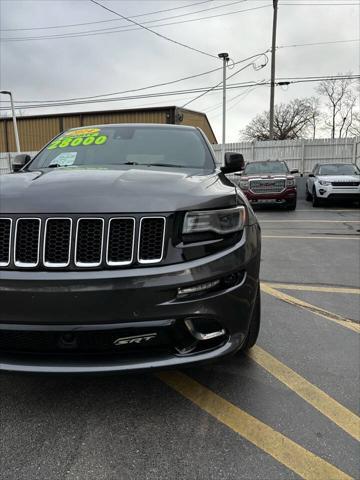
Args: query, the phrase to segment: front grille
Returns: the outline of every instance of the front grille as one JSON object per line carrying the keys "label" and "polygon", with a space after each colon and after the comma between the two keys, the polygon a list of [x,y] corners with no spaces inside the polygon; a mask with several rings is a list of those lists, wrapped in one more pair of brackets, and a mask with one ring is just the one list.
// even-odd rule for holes
{"label": "front grille", "polygon": [[33,218],[18,219],[16,224],[15,239],[15,265],[19,266],[32,267],[36,266],[39,262],[40,240],[40,219]]}
{"label": "front grille", "polygon": [[153,217],[151,218],[143,218],[141,221],[140,232],[139,253],[138,257],[140,263],[153,263],[161,261],[163,254],[164,232],[165,219],[162,217]]}
{"label": "front grille", "polygon": [[359,186],[360,184],[360,182],[356,181],[347,181],[349,182],[343,181],[333,181],[335,182],[331,182],[332,186],[346,186],[344,187],[352,186]]}
{"label": "front grille", "polygon": [[160,263],[163,259],[166,229],[166,218],[158,216],[142,216],[136,215],[132,217],[113,217],[105,216],[104,218],[75,216],[74,218],[67,217],[31,218],[0,218],[0,268],[5,269],[24,269],[28,268],[45,269],[64,269],[75,270],[87,268],[103,269],[140,264]]}
{"label": "front grille", "polygon": [[250,180],[250,190],[254,193],[261,193],[265,194],[270,193],[279,193],[284,190],[285,186],[285,179],[260,179],[258,180]]}
{"label": "front grille", "polygon": [[11,226],[11,219],[0,219],[0,266],[6,266],[10,263],[10,258]]}

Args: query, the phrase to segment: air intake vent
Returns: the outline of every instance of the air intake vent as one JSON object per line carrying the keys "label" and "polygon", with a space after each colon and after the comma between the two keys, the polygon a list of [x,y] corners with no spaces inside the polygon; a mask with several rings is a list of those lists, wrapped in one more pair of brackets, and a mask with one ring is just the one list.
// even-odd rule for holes
{"label": "air intake vent", "polygon": [[104,230],[104,219],[99,218],[78,219],[76,238],[76,242],[75,263],[77,266],[90,267],[95,267],[100,265],[102,261],[103,232]]}
{"label": "air intake vent", "polygon": [[0,219],[0,266],[7,266],[10,261],[11,230],[11,226],[12,222],[11,219]]}
{"label": "air intake vent", "polygon": [[48,267],[65,267],[69,265],[70,259],[71,238],[72,222],[70,218],[54,218],[50,219],[47,219],[45,229],[44,254],[44,265]]}
{"label": "air intake vent", "polygon": [[15,237],[15,265],[21,267],[35,267],[39,262],[40,224],[40,219],[28,218],[17,219]]}
{"label": "air intake vent", "polygon": [[133,259],[135,228],[135,218],[112,218],[109,223],[107,258],[107,263],[112,266],[118,265],[118,266],[131,264]]}
{"label": "air intake vent", "polygon": [[155,263],[162,260],[164,247],[165,223],[165,217],[146,217],[141,219],[140,230],[140,237],[138,255],[138,259],[140,263]]}

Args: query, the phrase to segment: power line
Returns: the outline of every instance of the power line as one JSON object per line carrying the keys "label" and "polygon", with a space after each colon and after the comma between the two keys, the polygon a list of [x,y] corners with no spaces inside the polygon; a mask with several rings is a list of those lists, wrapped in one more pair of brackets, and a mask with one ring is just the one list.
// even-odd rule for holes
{"label": "power line", "polygon": [[320,45],[337,44],[346,43],[359,42],[360,38],[356,39],[342,40],[331,41],[319,42],[309,43],[299,44],[287,45],[279,46],[275,47],[278,49],[287,48],[301,47],[306,46],[316,46]]}
{"label": "power line", "polygon": [[[79,37],[105,35],[106,34],[123,33],[142,29],[139,27],[133,27],[127,28],[124,26],[120,27],[113,27],[106,29],[91,30],[87,32],[70,33],[66,34],[48,35],[28,37],[2,37],[0,40],[3,42],[7,42],[30,41],[73,38]],[[191,19],[158,24],[154,26],[154,23],[163,21],[164,19],[156,19],[147,22],[143,22],[143,24],[151,23],[153,28],[157,28],[181,24],[222,17],[235,14],[248,12],[265,8],[267,8],[272,4],[268,4],[259,6],[228,12]],[[169,17],[166,19],[173,18],[175,17]]]}
{"label": "power line", "polygon": [[[220,81],[220,82],[206,91],[197,96],[191,100],[186,102],[183,106],[183,107],[187,106],[205,95],[215,89],[221,85],[222,85],[223,81]],[[226,76],[226,80],[227,80],[233,77],[248,67],[252,65],[255,70],[255,63],[251,62],[233,73],[227,77]],[[266,52],[262,54],[260,54],[265,56],[265,64],[261,65],[261,67],[257,69],[258,70],[266,66],[268,62],[268,57],[266,56]],[[257,55],[255,56],[250,57],[246,60],[250,60],[252,58],[258,57],[261,55]]]}
{"label": "power line", "polygon": [[91,2],[112,13],[145,30],[161,38],[170,42],[178,45],[190,50],[195,51],[206,56],[214,58],[218,61],[218,57],[209,53],[203,51],[191,46],[180,42],[157,32],[148,27],[145,26],[136,21],[117,12],[103,5],[95,0],[90,0]]}
{"label": "power line", "polygon": [[[57,106],[62,106],[86,104],[99,103],[104,103],[116,101],[120,101],[142,99],[162,97],[166,96],[183,95],[203,92],[210,93],[210,91],[219,91],[222,87],[218,86],[216,87],[212,86],[210,87],[201,87],[197,88],[163,92],[143,95],[139,95],[123,97],[119,97],[108,99],[99,99],[95,100],[64,103],[33,105],[23,105],[16,103],[16,109],[22,109],[45,108]],[[355,79],[360,79],[360,75],[330,75],[328,76],[304,77],[280,77],[276,79],[276,84],[282,83],[285,81],[290,84],[316,82],[326,80]],[[232,90],[230,89],[246,88],[258,85],[270,85],[270,81],[266,81],[261,83],[257,82],[244,82],[227,85],[227,89]],[[9,110],[10,107],[1,107],[0,110]]]}
{"label": "power line", "polygon": [[[173,84],[207,75],[213,73],[222,69],[222,67],[219,67],[203,72],[174,80],[150,85],[143,87],[121,91],[89,96],[70,98],[66,99],[40,100],[17,100],[17,104],[36,103],[52,103],[67,102],[81,100],[85,100],[99,98],[136,92]],[[265,54],[262,52],[238,61],[233,63],[234,66],[244,62],[252,58],[263,55]],[[9,102],[8,99],[4,101]]]}
{"label": "power line", "polygon": [[[20,28],[0,29],[0,31],[21,31],[44,30],[51,29],[66,28],[80,26],[113,22],[118,22],[118,19],[110,19],[106,20],[96,21],[71,24],[59,25],[54,26],[36,27],[24,28]],[[146,13],[134,15],[128,18],[138,18],[152,15],[160,13],[164,13],[172,11],[191,7],[207,3],[210,3],[214,0],[204,0],[199,2],[198,2],[187,5],[180,6],[167,9],[154,11]],[[197,11],[193,13],[198,13]]]}

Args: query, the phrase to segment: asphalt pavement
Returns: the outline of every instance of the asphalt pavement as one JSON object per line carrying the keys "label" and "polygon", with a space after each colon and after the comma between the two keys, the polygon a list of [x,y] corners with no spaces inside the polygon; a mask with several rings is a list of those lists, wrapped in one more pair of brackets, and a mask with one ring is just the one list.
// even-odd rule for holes
{"label": "asphalt pavement", "polygon": [[359,358],[360,308],[360,210],[355,207],[333,205],[317,209],[301,199],[295,212],[267,209],[256,212],[262,228],[263,242],[261,271],[262,289],[262,324],[258,345],[247,355],[238,355],[204,367],[150,375],[91,377],[35,376],[0,374],[0,480],[96,480],[249,479],[274,480],[303,478],[330,480],[360,478]]}

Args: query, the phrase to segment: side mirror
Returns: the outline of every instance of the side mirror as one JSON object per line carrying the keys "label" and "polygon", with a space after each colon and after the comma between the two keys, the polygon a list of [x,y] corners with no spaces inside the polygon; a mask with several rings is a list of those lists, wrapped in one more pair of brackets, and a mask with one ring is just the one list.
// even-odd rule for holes
{"label": "side mirror", "polygon": [[289,172],[292,174],[296,174],[299,173],[299,170],[297,169],[293,169]]}
{"label": "side mirror", "polygon": [[14,172],[17,172],[23,168],[31,159],[31,157],[27,154],[17,154],[15,158],[12,167]]}
{"label": "side mirror", "polygon": [[226,174],[231,173],[238,172],[244,169],[245,165],[245,162],[242,154],[238,153],[228,152],[226,152],[224,157],[225,165],[221,167],[221,171]]}
{"label": "side mirror", "polygon": [[316,176],[312,173],[309,173],[308,177],[311,178],[311,177],[315,177]]}

